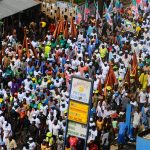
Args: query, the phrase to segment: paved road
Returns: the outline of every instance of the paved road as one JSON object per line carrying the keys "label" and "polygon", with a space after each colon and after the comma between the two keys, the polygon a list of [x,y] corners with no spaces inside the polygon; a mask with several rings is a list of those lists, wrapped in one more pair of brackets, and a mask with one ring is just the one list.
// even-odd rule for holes
{"label": "paved road", "polygon": [[[122,150],[136,150],[136,146],[134,145],[126,145],[122,148],[120,149]],[[112,145],[111,148],[111,150],[118,150],[118,146],[116,145]]]}

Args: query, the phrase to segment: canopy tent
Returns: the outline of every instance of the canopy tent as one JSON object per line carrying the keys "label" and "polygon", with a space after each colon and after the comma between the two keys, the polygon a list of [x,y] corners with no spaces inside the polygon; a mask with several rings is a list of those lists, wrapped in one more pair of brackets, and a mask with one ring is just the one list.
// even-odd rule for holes
{"label": "canopy tent", "polygon": [[2,19],[9,16],[13,15],[19,12],[35,6],[41,3],[36,2],[33,0],[0,0],[0,19]]}

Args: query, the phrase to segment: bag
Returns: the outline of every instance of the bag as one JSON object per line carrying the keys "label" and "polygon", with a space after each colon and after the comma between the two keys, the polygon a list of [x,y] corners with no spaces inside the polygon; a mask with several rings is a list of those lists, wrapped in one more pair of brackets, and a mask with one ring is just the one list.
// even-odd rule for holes
{"label": "bag", "polygon": [[98,150],[98,146],[96,144],[92,144],[89,146],[89,150]]}

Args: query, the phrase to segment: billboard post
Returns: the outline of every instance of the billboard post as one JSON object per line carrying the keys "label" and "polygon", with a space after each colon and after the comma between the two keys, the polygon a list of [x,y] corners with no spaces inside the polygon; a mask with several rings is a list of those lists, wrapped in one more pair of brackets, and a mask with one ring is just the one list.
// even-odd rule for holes
{"label": "billboard post", "polygon": [[[93,89],[93,80],[79,77],[75,76],[72,76],[70,93],[69,100],[69,105],[68,110],[67,121],[65,137],[65,144],[66,146],[66,142],[69,136],[73,136],[81,139],[84,140],[84,150],[86,150],[87,144],[88,135],[89,121],[89,116],[90,112],[92,95]],[[65,145],[64,148],[65,150]]]}

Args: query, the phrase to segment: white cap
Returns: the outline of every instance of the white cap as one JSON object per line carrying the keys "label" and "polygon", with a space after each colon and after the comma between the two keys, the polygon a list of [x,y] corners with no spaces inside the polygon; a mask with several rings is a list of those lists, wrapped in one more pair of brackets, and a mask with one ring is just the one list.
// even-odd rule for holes
{"label": "white cap", "polygon": [[27,77],[28,78],[30,78],[29,74]]}
{"label": "white cap", "polygon": [[14,106],[17,106],[19,104],[16,102],[15,101]]}
{"label": "white cap", "polygon": [[36,115],[37,114],[33,114],[32,117],[35,117]]}
{"label": "white cap", "polygon": [[32,136],[31,138],[30,136],[29,141],[33,140]]}
{"label": "white cap", "polygon": [[91,62],[89,64],[91,67],[93,63]]}
{"label": "white cap", "polygon": [[127,93],[123,94],[126,96],[129,94]]}
{"label": "white cap", "polygon": [[4,125],[8,124],[7,123],[7,121],[4,121]]}
{"label": "white cap", "polygon": [[90,121],[93,121],[93,118],[90,118]]}

